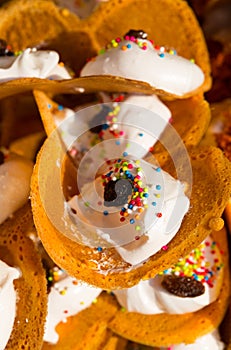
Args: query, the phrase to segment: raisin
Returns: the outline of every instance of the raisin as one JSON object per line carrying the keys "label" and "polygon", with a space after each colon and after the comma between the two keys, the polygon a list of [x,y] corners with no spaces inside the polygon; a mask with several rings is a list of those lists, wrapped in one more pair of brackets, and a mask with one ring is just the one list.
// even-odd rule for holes
{"label": "raisin", "polygon": [[129,197],[132,193],[132,186],[131,182],[127,179],[117,179],[116,181],[110,180],[106,185],[104,189],[104,205],[108,207],[115,206],[123,206],[128,200],[128,195]]}
{"label": "raisin", "polygon": [[169,292],[177,296],[182,297],[196,297],[201,295],[205,292],[205,288],[203,284],[199,281],[195,280],[193,277],[181,276],[169,275],[165,275],[162,281],[162,286]]}

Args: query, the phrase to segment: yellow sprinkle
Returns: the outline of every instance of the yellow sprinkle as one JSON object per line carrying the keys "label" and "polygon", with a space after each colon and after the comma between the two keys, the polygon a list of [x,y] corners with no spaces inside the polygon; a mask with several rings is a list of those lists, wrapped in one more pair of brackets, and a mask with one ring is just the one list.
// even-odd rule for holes
{"label": "yellow sprinkle", "polygon": [[66,290],[61,290],[60,293],[61,295],[65,295],[66,294]]}

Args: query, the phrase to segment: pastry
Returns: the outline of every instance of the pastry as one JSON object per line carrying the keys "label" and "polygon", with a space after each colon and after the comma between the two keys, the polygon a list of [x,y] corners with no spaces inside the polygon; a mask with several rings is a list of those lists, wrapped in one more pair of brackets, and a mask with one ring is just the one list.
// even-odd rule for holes
{"label": "pastry", "polygon": [[40,256],[36,250],[33,243],[27,235],[33,225],[31,211],[29,205],[26,205],[20,209],[10,218],[0,225],[0,240],[1,280],[1,287],[0,300],[1,310],[5,313],[4,322],[0,325],[4,335],[0,337],[0,348],[12,350],[22,348],[29,348],[40,349],[43,340],[44,326],[46,314],[47,303],[45,274],[41,264]]}
{"label": "pastry", "polygon": [[[80,21],[74,14],[57,7],[51,2],[34,2],[32,7],[28,6],[31,2],[19,0],[11,2],[1,9],[1,16],[0,37],[11,43],[13,50],[22,50],[28,47],[33,47],[41,44],[47,48],[55,50],[62,54],[61,59],[78,75],[87,58],[92,57],[113,38],[121,36],[131,28],[141,29],[149,33],[150,38],[156,39],[156,45],[163,45],[177,50],[178,54],[188,59],[194,59],[202,70],[205,76],[204,82],[199,92],[207,91],[211,85],[208,53],[201,30],[192,12],[186,3],[179,0],[173,4],[170,0],[150,4],[150,0],[144,0],[142,4],[143,9],[142,14],[136,14],[137,8],[133,2],[117,2],[112,6],[111,2],[100,4],[99,8],[88,19]],[[23,86],[10,82],[4,85],[4,96],[15,93],[15,90],[20,91],[36,88],[48,91],[59,92],[80,93],[83,89],[87,92],[98,91],[112,91],[111,78],[106,76],[104,77],[93,77],[89,80],[85,78],[75,79],[70,82],[51,82],[44,84],[35,80],[28,79],[23,82]],[[125,78],[118,78],[113,83],[113,90],[117,92],[155,93],[155,89],[142,82],[132,81],[128,82]],[[15,22],[20,24],[25,15],[27,19],[27,26],[20,29],[20,37],[16,35]],[[40,29],[27,31],[33,25],[33,16],[36,10],[36,26],[41,26],[40,36],[34,34]],[[112,24],[120,18],[120,33],[117,26]],[[174,17],[174,35],[169,23]],[[130,13],[129,20],[126,15],[128,8]],[[55,17],[57,22],[51,27]],[[155,23],[150,19],[155,17]],[[50,26],[46,31],[48,22]],[[159,15],[164,11],[165,15]],[[53,15],[52,20],[48,17]],[[13,30],[10,26],[14,24]],[[20,3],[20,12],[18,9]]]}
{"label": "pastry", "polygon": [[[191,162],[193,174],[192,193],[190,200],[190,209],[185,217],[177,234],[168,245],[137,266],[133,266],[124,262],[114,248],[104,248],[97,245],[90,247],[78,242],[78,228],[74,234],[71,230],[73,224],[69,215],[65,215],[65,203],[60,182],[60,169],[57,164],[62,165],[63,153],[62,145],[59,140],[59,136],[53,133],[53,141],[50,137],[45,143],[39,155],[32,178],[32,204],[35,223],[40,237],[46,250],[55,262],[74,276],[96,286],[107,289],[111,289],[129,287],[135,284],[142,278],[147,279],[169,266],[181,256],[186,254],[195,247],[211,232],[212,228],[220,229],[223,221],[219,219],[229,197],[229,184],[230,164],[218,149],[214,148],[196,149],[191,155]],[[65,228],[59,219],[64,217],[66,221]],[[55,202],[56,208],[55,213],[52,209]],[[211,194],[211,187],[217,189]],[[107,256],[107,265],[103,262]],[[203,173],[203,183],[200,181]],[[46,164],[50,164],[49,170]],[[55,164],[52,168],[52,161]],[[117,268],[117,272],[112,271]],[[211,201],[214,205],[210,206]],[[70,229],[68,230],[68,221]],[[164,170],[171,170],[166,168]]]}
{"label": "pastry", "polygon": [[[172,268],[166,270],[160,275],[149,281],[141,281],[138,285],[126,290],[116,290],[114,292],[122,308],[115,316],[109,325],[112,330],[120,335],[143,344],[155,346],[169,346],[173,345],[171,349],[180,349],[187,348],[187,344],[193,343],[189,349],[206,349],[209,341],[211,349],[218,349],[223,348],[219,342],[216,344],[215,339],[212,334],[208,334],[216,329],[224,316],[229,299],[229,279],[228,254],[226,236],[226,229],[222,231],[213,233],[211,237],[207,237],[204,242],[184,259],[180,259],[178,263]],[[184,343],[179,347],[178,343]],[[201,341],[196,339],[201,337]]]}
{"label": "pastry", "polygon": [[[226,100],[212,104],[211,107],[212,115],[212,119],[209,127],[203,139],[202,140],[202,144],[210,144],[218,146],[224,153],[227,158],[231,161],[230,146],[230,126],[231,104],[231,99],[226,99]],[[230,199],[225,209],[225,217],[230,233],[231,227],[231,201]]]}

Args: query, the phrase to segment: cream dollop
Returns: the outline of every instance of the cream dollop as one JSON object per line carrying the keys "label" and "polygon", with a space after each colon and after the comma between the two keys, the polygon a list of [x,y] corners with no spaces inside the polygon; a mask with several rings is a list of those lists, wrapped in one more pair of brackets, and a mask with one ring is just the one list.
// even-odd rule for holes
{"label": "cream dollop", "polygon": [[5,56],[0,58],[0,77],[1,82],[19,78],[33,77],[40,78],[45,78],[57,80],[60,79],[70,79],[71,77],[67,71],[63,66],[59,65],[59,54],[54,51],[45,51],[28,48],[24,51],[18,56],[13,57],[9,57]]}
{"label": "cream dollop", "polygon": [[[65,119],[63,123],[59,124],[60,131],[67,148],[72,149],[71,154],[77,155],[80,160],[85,154],[85,163],[94,170],[98,163],[109,159],[118,157],[125,151],[134,156],[138,159],[144,157],[155,144],[168,124],[171,114],[170,110],[154,95],[150,96],[138,95],[128,95],[122,103],[112,102],[98,105],[87,108],[72,114],[70,110],[65,110]],[[91,127],[103,124],[102,130],[93,133]],[[108,102],[109,97],[104,94],[103,99]]]}
{"label": "cream dollop", "polygon": [[194,343],[190,344],[182,344],[174,345],[171,347],[167,349],[171,350],[221,350],[225,349],[225,345],[220,339],[219,332],[216,330],[203,336],[198,338],[197,339]]}
{"label": "cream dollop", "polygon": [[81,282],[77,282],[77,280],[69,276],[68,276],[53,285],[49,294],[48,299],[48,311],[45,328],[44,341],[49,342],[54,344],[58,342],[59,336],[55,329],[57,325],[61,322],[65,322],[67,317],[75,315],[86,308],[90,306],[94,300],[98,297],[102,290],[98,288],[93,287],[85,283]]}
{"label": "cream dollop", "polygon": [[8,158],[4,163],[0,165],[0,186],[1,190],[0,195],[0,224],[6,219],[14,212],[18,209],[25,204],[29,197],[30,189],[30,181],[32,173],[33,167],[33,162],[25,159],[25,158],[15,155],[11,154]]}
{"label": "cream dollop", "polygon": [[[113,291],[121,306],[125,307],[130,312],[137,312],[143,314],[158,314],[162,313],[175,314],[181,314],[198,311],[216,300],[220,291],[221,281],[223,277],[223,273],[218,262],[222,262],[220,252],[218,248],[210,237],[208,237],[195,252],[195,250],[183,260],[184,266],[178,263],[177,268],[172,270],[171,268],[165,271],[164,276],[174,272],[175,275],[179,274],[181,270],[185,275],[190,268],[189,266],[191,262],[195,265],[193,273],[190,269],[190,275],[192,272],[199,281],[202,276],[204,279],[203,284],[205,288],[205,292],[201,295],[196,297],[179,297],[169,292],[161,286],[162,276],[159,275],[152,279],[144,281],[140,281],[137,285],[131,288]],[[210,282],[210,277],[212,281],[212,285]],[[215,263],[215,258],[218,263]],[[218,269],[215,268],[219,265]],[[206,270],[208,272],[204,274]]]}
{"label": "cream dollop", "polygon": [[0,350],[4,350],[10,337],[13,327],[16,314],[16,308],[17,294],[14,287],[13,281],[20,277],[20,272],[15,268],[8,266],[7,264],[0,260],[0,315],[1,313],[0,322],[0,328],[1,332],[0,339]]}
{"label": "cream dollop", "polygon": [[[129,166],[133,170],[128,172],[128,176],[134,178],[134,188],[136,187],[136,173],[141,183],[141,189],[134,189],[144,193],[141,202],[134,204],[130,210],[129,204],[108,207],[104,203],[104,187],[100,176],[93,182],[83,185],[80,191],[81,195],[75,196],[69,201],[68,205],[72,210],[69,210],[69,214],[73,219],[79,231],[80,239],[84,244],[95,247],[101,244],[103,247],[106,243],[110,246],[114,246],[123,259],[132,265],[136,265],[144,261],[161,249],[165,245],[175,236],[189,207],[189,200],[184,193],[184,187],[182,183],[160,169],[142,160],[138,161],[138,167],[134,161],[128,160]],[[126,216],[121,218],[121,211],[127,211]],[[106,172],[100,173],[104,175],[109,173],[106,167]],[[119,165],[114,163],[113,164],[117,169]],[[109,169],[112,164],[108,164]],[[115,175],[109,174],[114,178]],[[141,213],[138,211],[142,209]]]}
{"label": "cream dollop", "polygon": [[[204,75],[202,71],[197,65],[186,59],[180,56],[168,53],[155,49],[150,41],[148,40],[139,39],[140,45],[130,40],[121,40],[116,47],[108,49],[103,53],[99,55],[87,63],[83,68],[81,72],[81,76],[101,75],[108,75],[124,77],[125,78],[137,80],[149,83],[152,86],[180,96],[197,89],[204,82]],[[141,47],[145,44],[146,49],[145,50]]]}

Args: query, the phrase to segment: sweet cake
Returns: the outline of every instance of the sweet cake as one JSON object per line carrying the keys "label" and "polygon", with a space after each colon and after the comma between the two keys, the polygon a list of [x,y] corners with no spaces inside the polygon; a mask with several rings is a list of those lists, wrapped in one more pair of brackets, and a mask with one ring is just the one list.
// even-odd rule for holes
{"label": "sweet cake", "polygon": [[[37,148],[40,137],[34,136],[21,147],[17,140],[10,150],[0,148],[0,172],[2,184],[0,226],[0,268],[2,272],[0,302],[9,317],[4,324],[4,337],[0,337],[0,349],[88,349],[100,350],[127,349],[205,349],[222,350],[224,345],[217,332],[229,303],[230,283],[226,235],[223,212],[230,198],[230,163],[224,154],[227,150],[227,139],[218,136],[212,146],[210,141],[199,144],[210,122],[210,109],[203,95],[211,86],[209,58],[202,32],[192,12],[185,2],[165,0],[160,2],[147,0],[140,2],[115,0],[100,4],[90,16],[81,21],[71,10],[56,5],[51,1],[42,1],[14,0],[0,8],[1,21],[0,98],[32,90],[47,136],[40,151],[32,175],[32,169],[34,156],[26,147]],[[74,93],[78,104],[73,108],[57,101],[67,101],[66,93]],[[80,105],[81,96],[93,92],[94,96],[89,105]],[[72,78],[67,69],[59,64],[59,58],[75,72],[76,78]],[[30,180],[33,217],[27,204]],[[16,117],[13,121],[15,128],[22,127]],[[46,252],[40,250],[41,241]],[[3,41],[11,43],[12,49]]]}

